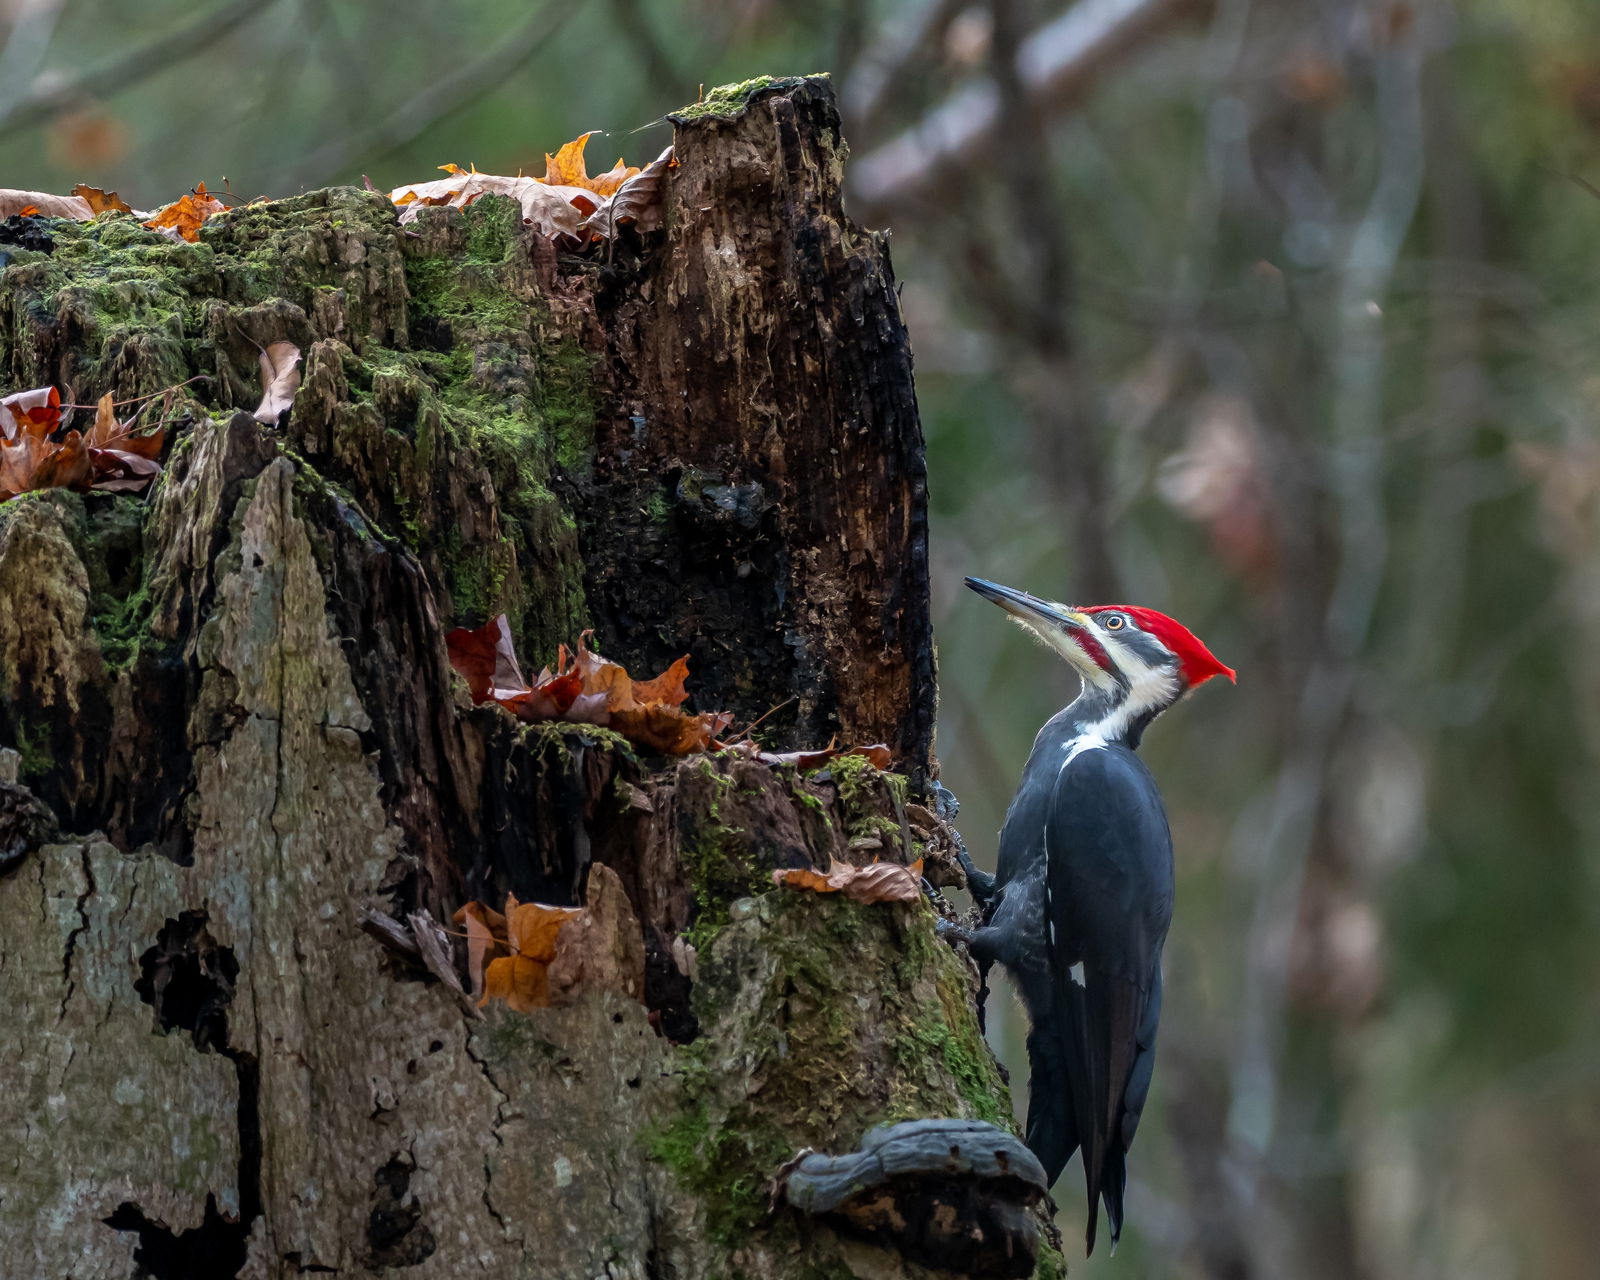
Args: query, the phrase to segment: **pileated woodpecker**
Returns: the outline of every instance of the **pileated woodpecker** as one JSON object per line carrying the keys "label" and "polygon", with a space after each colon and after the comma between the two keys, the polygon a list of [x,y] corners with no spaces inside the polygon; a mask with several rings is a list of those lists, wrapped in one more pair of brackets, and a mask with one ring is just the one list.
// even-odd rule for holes
{"label": "pileated woodpecker", "polygon": [[1074,608],[983,580],[968,577],[966,585],[1000,606],[1069,662],[1082,679],[1081,695],[1044,725],[1036,740],[1000,835],[997,873],[989,876],[961,857],[971,888],[989,923],[974,931],[944,926],[944,935],[967,943],[976,958],[1005,965],[1019,987],[1032,1024],[1027,1043],[1031,1073],[1026,1139],[1053,1183],[1075,1150],[1082,1148],[1088,1198],[1087,1251],[1093,1252],[1099,1204],[1103,1197],[1114,1249],[1122,1227],[1126,1160],[1150,1085],[1162,992],[1160,958],[1171,915],[1174,889],[1171,841],[1165,810],[1153,778],[1134,750],[1152,719],[1212,676],[1235,677],[1186,627],[1152,609],[1115,605]]}

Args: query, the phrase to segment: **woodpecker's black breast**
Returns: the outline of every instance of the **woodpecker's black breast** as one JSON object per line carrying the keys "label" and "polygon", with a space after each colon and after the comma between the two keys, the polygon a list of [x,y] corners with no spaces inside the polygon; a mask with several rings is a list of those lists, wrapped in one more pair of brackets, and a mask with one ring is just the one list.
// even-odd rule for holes
{"label": "woodpecker's black breast", "polygon": [[1160,956],[1173,908],[1172,847],[1164,807],[1151,775],[1133,751],[1120,743],[1079,736],[1052,721],[1040,735],[1002,832],[1000,875],[1036,900],[1043,934],[1029,939],[1017,976],[1034,1025],[1028,1041],[1033,1071],[1027,1141],[1054,1180],[1075,1149],[1082,1146],[1090,1205],[1087,1236],[1092,1250],[1098,1203],[1103,1195],[1114,1239],[1120,1232],[1126,1151],[1133,1138],[1149,1087],[1160,1002]]}

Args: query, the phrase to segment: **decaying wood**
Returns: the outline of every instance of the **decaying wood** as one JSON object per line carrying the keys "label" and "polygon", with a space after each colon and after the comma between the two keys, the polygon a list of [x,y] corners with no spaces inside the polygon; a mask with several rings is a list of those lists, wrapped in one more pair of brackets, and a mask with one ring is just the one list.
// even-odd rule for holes
{"label": "decaying wood", "polygon": [[[778,82],[680,122],[664,232],[620,239],[610,264],[558,259],[503,200],[425,212],[406,235],[381,196],[343,188],[229,212],[188,246],[117,220],[29,225],[29,243],[0,246],[0,374],[8,387],[56,383],[77,404],[189,383],[168,424],[175,441],[149,498],[50,491],[0,504],[0,1072],[0,1275],[101,1277],[460,1276],[918,1276],[930,1273],[887,1243],[850,1239],[771,1200],[772,1178],[801,1147],[848,1151],[874,1123],[923,1115],[1011,1123],[1008,1095],[972,1017],[969,972],[935,937],[927,904],[866,905],[772,885],[773,869],[923,854],[941,884],[954,838],[895,775],[852,757],[805,774],[734,751],[667,762],[587,725],[524,725],[469,700],[447,666],[444,630],[505,610],[531,663],[594,623],[605,652],[639,671],[689,650],[697,705],[754,716],[794,698],[768,725],[780,747],[818,746],[834,734],[891,744],[899,770],[920,780],[929,765],[932,700],[921,453],[905,338],[881,241],[847,223],[837,204],[843,148],[825,81]],[[591,908],[544,1010],[475,1009],[461,982],[462,944],[436,924],[471,897],[499,904],[505,896]],[[279,340],[304,351],[304,381],[285,421],[256,423],[258,350]]]}

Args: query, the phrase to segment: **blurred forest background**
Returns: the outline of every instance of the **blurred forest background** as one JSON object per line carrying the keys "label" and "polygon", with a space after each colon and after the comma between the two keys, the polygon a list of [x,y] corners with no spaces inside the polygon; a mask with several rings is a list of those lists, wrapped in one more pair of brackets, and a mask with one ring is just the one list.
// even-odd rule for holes
{"label": "blurred forest background", "polygon": [[[1600,1276],[1600,361],[1600,8],[1590,0],[1078,0],[454,0],[0,0],[0,170],[4,186],[63,191],[82,179],[154,208],[202,180],[248,198],[370,177],[379,188],[430,178],[440,163],[541,172],[543,151],[595,127],[590,159],[647,161],[669,140],[659,116],[715,84],[768,74],[832,71],[853,152],[850,209],[866,225],[890,228],[917,360],[933,491],[943,779],[963,800],[962,830],[983,864],[1036,727],[1073,693],[1069,672],[959,585],[972,572],[1060,599],[1148,603],[1184,619],[1240,674],[1238,689],[1209,686],[1152,732],[1145,749],[1173,811],[1180,879],[1160,1065],[1133,1166],[1129,1236],[1117,1258],[1075,1264],[1076,1274],[1255,1279]],[[1024,1101],[1020,1026],[1003,994],[990,1028]],[[1062,1225],[1076,1238],[1082,1210],[1075,1165],[1061,1185]]]}

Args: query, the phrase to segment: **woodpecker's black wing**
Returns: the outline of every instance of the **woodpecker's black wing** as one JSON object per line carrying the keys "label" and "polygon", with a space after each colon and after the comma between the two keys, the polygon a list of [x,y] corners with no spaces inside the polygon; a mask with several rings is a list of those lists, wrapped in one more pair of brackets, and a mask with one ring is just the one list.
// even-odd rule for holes
{"label": "woodpecker's black wing", "polygon": [[1148,1091],[1160,1004],[1160,955],[1172,913],[1173,881],[1171,842],[1165,812],[1152,776],[1134,753],[1117,743],[1062,754],[1045,826],[1049,944],[1052,968],[1049,1051],[1034,1061],[1036,1088],[1064,1066],[1067,1080],[1054,1079],[1073,1129],[1072,1144],[1082,1146],[1089,1202],[1087,1241],[1092,1252],[1099,1200],[1104,1196],[1114,1244],[1121,1228],[1125,1159]]}

